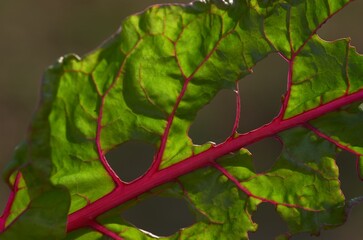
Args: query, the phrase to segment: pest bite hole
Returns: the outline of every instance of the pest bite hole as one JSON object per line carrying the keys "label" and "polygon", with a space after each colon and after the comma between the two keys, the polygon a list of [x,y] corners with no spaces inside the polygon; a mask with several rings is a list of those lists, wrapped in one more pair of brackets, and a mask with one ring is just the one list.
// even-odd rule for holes
{"label": "pest bite hole", "polygon": [[339,168],[339,179],[341,183],[341,188],[346,198],[346,199],[350,199],[363,195],[363,186],[361,181],[358,176],[356,165],[357,156],[347,151],[342,151],[337,155],[336,162]]}
{"label": "pest bite hole", "polygon": [[258,63],[253,69],[253,73],[239,81],[239,86],[241,101],[241,117],[239,125],[239,132],[244,133],[260,127],[269,122],[280,113],[279,112],[282,105],[282,97],[286,91],[288,68],[288,64],[279,54],[275,53],[270,55]]}
{"label": "pest bite hole", "polygon": [[136,179],[144,174],[148,170],[152,163],[154,155],[156,151],[155,147],[152,145],[144,142],[138,141],[131,141],[124,143],[108,152],[106,155],[107,160],[109,164],[116,173],[122,180],[126,182],[130,182]]}
{"label": "pest bite hole", "polygon": [[274,205],[267,203],[261,203],[258,207],[256,212],[252,216],[253,221],[258,224],[258,228],[256,232],[249,232],[249,240],[271,239],[285,233],[288,229],[286,224],[278,214]]}
{"label": "pest bite hole", "polygon": [[179,230],[179,229],[187,227],[195,223],[194,216],[191,214],[186,202],[180,199],[163,197],[150,197],[140,202],[136,205],[127,210],[123,214],[123,218],[137,227],[158,236],[167,236],[173,234]]}
{"label": "pest bite hole", "polygon": [[246,147],[252,154],[253,162],[256,173],[262,173],[267,171],[271,169],[280,155],[282,150],[282,145],[276,138],[270,137],[271,138],[266,138]]}
{"label": "pest bite hole", "polygon": [[204,107],[199,111],[195,120],[191,126],[189,131],[189,135],[195,144],[203,144],[209,141],[220,143],[226,140],[232,133],[234,123],[235,119],[236,105],[236,96],[234,92],[230,90],[221,90],[209,104]]}
{"label": "pest bite hole", "polygon": [[355,1],[347,5],[345,11],[340,11],[327,21],[317,32],[319,36],[325,40],[332,41],[350,36],[351,40],[351,45],[356,47],[358,52],[363,53],[363,40],[361,30],[361,24],[353,24],[357,22],[357,16],[361,16],[362,11],[363,7],[363,1]]}

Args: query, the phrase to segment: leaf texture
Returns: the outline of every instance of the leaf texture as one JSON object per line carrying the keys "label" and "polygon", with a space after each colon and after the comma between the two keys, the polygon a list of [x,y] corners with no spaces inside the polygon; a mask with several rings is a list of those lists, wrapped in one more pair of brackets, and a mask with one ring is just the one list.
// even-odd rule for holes
{"label": "leaf texture", "polygon": [[[323,228],[331,228],[343,224],[350,206],[340,188],[339,171],[335,161],[337,151],[346,150],[356,155],[359,178],[363,176],[363,143],[356,132],[362,128],[363,70],[363,59],[350,44],[349,38],[326,43],[315,32],[329,19],[351,1],[347,0],[318,0],[274,1],[238,0],[232,1],[194,1],[188,5],[156,5],[139,14],[131,16],[124,21],[120,30],[102,46],[82,58],[75,55],[66,55],[48,69],[43,78],[41,103],[33,121],[28,137],[19,147],[4,176],[12,190],[8,205],[0,219],[1,239],[43,238],[64,239],[153,239],[158,237],[137,228],[120,217],[123,211],[152,195],[166,196],[184,199],[195,216],[196,223],[162,239],[248,239],[248,233],[257,230],[257,225],[251,218],[259,204],[264,202],[274,205],[281,216],[288,224],[289,232],[284,235],[288,237],[301,232],[316,234]],[[237,133],[240,111],[237,99],[236,122],[231,128],[231,136],[219,145],[209,142],[202,145],[194,145],[187,133],[198,112],[223,89],[234,91],[239,95],[236,83],[251,72],[254,66],[269,54],[277,51],[289,64],[287,89],[279,114],[268,124],[248,133]],[[120,179],[109,165],[105,156],[107,152],[122,144],[133,140],[143,141],[158,147],[152,165],[143,176],[128,184]],[[253,167],[253,159],[245,146],[271,136],[279,140],[284,149],[272,169],[262,173],[256,173]]]}

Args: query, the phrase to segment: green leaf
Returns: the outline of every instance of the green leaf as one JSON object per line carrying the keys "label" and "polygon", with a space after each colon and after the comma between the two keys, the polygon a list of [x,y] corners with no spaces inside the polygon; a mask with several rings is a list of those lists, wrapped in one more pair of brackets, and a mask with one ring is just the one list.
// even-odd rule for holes
{"label": "green leaf", "polygon": [[[321,0],[272,1],[238,0],[231,2],[220,0],[194,1],[188,5],[156,5],[139,14],[131,16],[124,21],[120,30],[102,46],[82,58],[72,54],[62,57],[46,71],[43,81],[41,102],[26,139],[18,149],[4,176],[12,190],[8,205],[0,219],[0,231],[4,239],[30,238],[77,239],[154,239],[158,237],[138,228],[121,218],[121,213],[151,195],[174,197],[186,200],[196,219],[196,223],[162,239],[248,239],[249,232],[257,231],[257,225],[251,219],[259,204],[264,202],[274,205],[278,213],[287,223],[289,230],[277,237],[282,238],[303,232],[318,234],[322,228],[331,228],[343,224],[351,207],[359,198],[346,201],[340,188],[339,171],[335,161],[336,153],[342,149],[356,154],[358,170],[361,177],[363,172],[362,142],[356,132],[360,130],[363,118],[360,103],[363,99],[363,59],[350,44],[348,38],[328,43],[315,34],[322,24],[351,1]],[[280,113],[266,125],[247,133],[237,133],[240,111],[237,98],[236,119],[229,138],[219,145],[209,142],[202,145],[194,145],[188,134],[189,129],[199,111],[223,89],[238,92],[236,85],[240,79],[251,73],[254,66],[269,54],[277,51],[289,64],[287,91],[283,99]],[[151,167],[144,175],[132,182],[126,183],[115,174],[105,156],[109,151],[129,141],[142,141],[155,146],[157,150]],[[283,143],[283,151],[272,168],[262,173],[256,173],[253,167],[253,158],[245,147],[272,135]]]}
{"label": "green leaf", "polygon": [[355,49],[350,47],[350,41],[346,39],[333,42],[327,42],[322,40],[318,37],[314,36],[299,53],[294,59],[294,67],[292,73],[292,83],[290,101],[284,117],[291,117],[303,112],[317,107],[349,94],[359,91],[362,85],[360,85],[362,72],[356,71],[352,72],[351,67],[355,67],[361,61],[361,56],[355,52]]}
{"label": "green leaf", "polygon": [[361,122],[363,115],[361,104],[353,104],[337,112],[333,112],[326,115],[318,119],[311,122],[311,129],[323,138],[333,143],[342,149],[347,151],[357,156],[357,171],[358,175],[362,180],[363,172],[363,162],[362,158],[363,150],[363,142],[357,133],[362,129]]}
{"label": "green leaf", "polygon": [[[7,240],[18,239],[48,239],[46,238],[59,239],[65,237],[66,233],[64,230],[66,226],[67,212],[69,205],[69,195],[67,190],[60,187],[55,187],[47,191],[44,191],[40,196],[33,198],[27,209],[22,212],[12,224],[7,226],[7,230],[2,234],[1,239]],[[19,203],[14,202],[16,206]]]}
{"label": "green leaf", "polygon": [[[256,231],[257,225],[251,221],[251,213],[256,210],[257,203],[260,200],[249,199],[247,195],[239,191],[234,184],[225,176],[213,167],[209,167],[184,176],[178,179],[176,183],[163,186],[149,194],[144,195],[135,200],[130,202],[99,217],[97,221],[112,232],[119,233],[119,236],[125,239],[151,239],[160,238],[138,229],[121,219],[119,215],[126,209],[141,200],[155,194],[165,197],[183,198],[188,204],[190,209],[196,217],[197,223],[189,227],[182,229],[177,233],[168,237],[163,237],[160,239],[212,239],[216,238],[221,239],[247,239],[247,231]],[[241,179],[247,179],[253,175],[251,154],[244,150],[220,160],[224,167],[235,174]],[[68,239],[74,239],[81,236],[87,232],[87,237],[94,236],[94,239],[100,239],[102,235],[92,230],[80,230],[72,233]]]}

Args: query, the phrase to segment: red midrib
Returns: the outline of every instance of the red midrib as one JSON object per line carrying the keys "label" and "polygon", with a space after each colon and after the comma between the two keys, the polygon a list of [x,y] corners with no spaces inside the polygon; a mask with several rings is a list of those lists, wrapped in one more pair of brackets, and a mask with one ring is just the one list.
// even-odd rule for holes
{"label": "red midrib", "polygon": [[360,90],[355,93],[347,95],[291,118],[282,120],[278,116],[271,122],[255,130],[239,136],[209,149],[199,154],[190,157],[182,161],[164,169],[160,170],[149,176],[145,176],[123,188],[117,188],[112,192],[87,206],[70,215],[68,219],[67,231],[72,231],[79,228],[87,226],[90,220],[95,218],[103,213],[128,201],[156,187],[174,180],[177,178],[193,171],[212,164],[217,159],[229,153],[236,151],[245,146],[253,143],[267,137],[275,135],[280,132],[300,125],[325,114],[338,109],[344,106],[363,99],[363,90]]}

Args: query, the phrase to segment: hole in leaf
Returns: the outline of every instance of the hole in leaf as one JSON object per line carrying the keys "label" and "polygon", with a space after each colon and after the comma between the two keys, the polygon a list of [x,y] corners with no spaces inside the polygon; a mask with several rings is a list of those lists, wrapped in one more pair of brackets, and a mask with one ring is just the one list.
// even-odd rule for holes
{"label": "hole in leaf", "polygon": [[[340,226],[336,228],[327,230],[321,230],[320,236],[312,236],[308,233],[303,233],[292,237],[291,240],[328,240],[335,239],[339,240],[347,239],[347,235],[350,239],[355,240],[359,240],[362,238],[359,230],[361,227],[361,217],[363,213],[363,204],[359,204],[352,209],[348,217],[347,222]],[[363,195],[362,187],[362,182],[358,178],[356,173],[355,162],[356,156],[353,154],[346,151],[341,151],[337,156],[337,163],[339,167],[339,176],[341,183],[341,187],[343,192],[347,199]],[[262,240],[267,237],[263,238],[260,234]],[[257,237],[253,239],[261,239]],[[260,229],[256,232],[258,233]]]}
{"label": "hole in leaf", "polygon": [[363,1],[354,1],[347,5],[345,9],[335,14],[333,18],[329,19],[317,32],[319,36],[326,40],[333,41],[337,39],[349,37],[351,38],[351,45],[356,47],[358,52],[363,53],[363,41],[360,24],[357,22],[362,20],[361,16],[363,8]]}
{"label": "hole in leaf", "polygon": [[363,195],[363,185],[362,181],[358,178],[356,167],[356,155],[346,151],[343,151],[338,154],[336,162],[339,168],[339,177],[341,184],[341,188],[346,198],[347,199],[349,199],[359,196]]}
{"label": "hole in leaf", "polygon": [[267,203],[263,203],[258,206],[257,211],[253,214],[252,218],[254,222],[258,223],[258,228],[256,232],[249,233],[250,240],[273,239],[277,236],[286,233],[288,229],[286,224],[279,215],[276,210],[276,207]]}
{"label": "hole in leaf", "polygon": [[243,133],[259,127],[271,121],[280,111],[282,95],[286,93],[286,86],[288,70],[288,63],[276,53],[275,54],[271,54],[256,65],[253,69],[253,73],[247,76],[243,79],[239,81],[239,87],[241,99],[241,117],[239,127],[239,132]]}
{"label": "hole in leaf", "polygon": [[247,146],[247,148],[252,154],[254,167],[256,172],[259,173],[264,172],[270,169],[274,164],[281,153],[282,149],[282,146],[280,142],[271,136],[270,138],[266,138],[259,141],[251,145]]}
{"label": "hole in leaf", "polygon": [[112,168],[123,181],[129,182],[139,177],[147,171],[150,166],[151,166],[156,149],[153,145],[138,141],[129,141],[119,146],[107,153],[106,157],[108,162]]}
{"label": "hole in leaf", "polygon": [[222,142],[228,138],[232,133],[233,126],[235,118],[236,95],[233,91],[229,90],[221,90],[211,102],[198,112],[197,116],[191,127],[189,131],[189,135],[195,144],[203,144],[208,141],[212,141],[218,143]]}
{"label": "hole in leaf", "polygon": [[348,217],[347,222],[342,225],[334,229],[322,230],[318,237],[312,236],[307,233],[299,234],[291,238],[291,240],[343,240],[347,239],[352,240],[362,240],[361,229],[361,221],[363,213],[363,204],[359,204],[353,208]]}
{"label": "hole in leaf", "polygon": [[167,236],[172,234],[178,231],[179,229],[187,227],[195,223],[194,217],[189,210],[186,202],[181,199],[161,197],[151,197],[146,199],[129,209],[124,212],[123,215],[124,219],[135,225],[135,226],[139,228],[147,231],[159,236]]}

